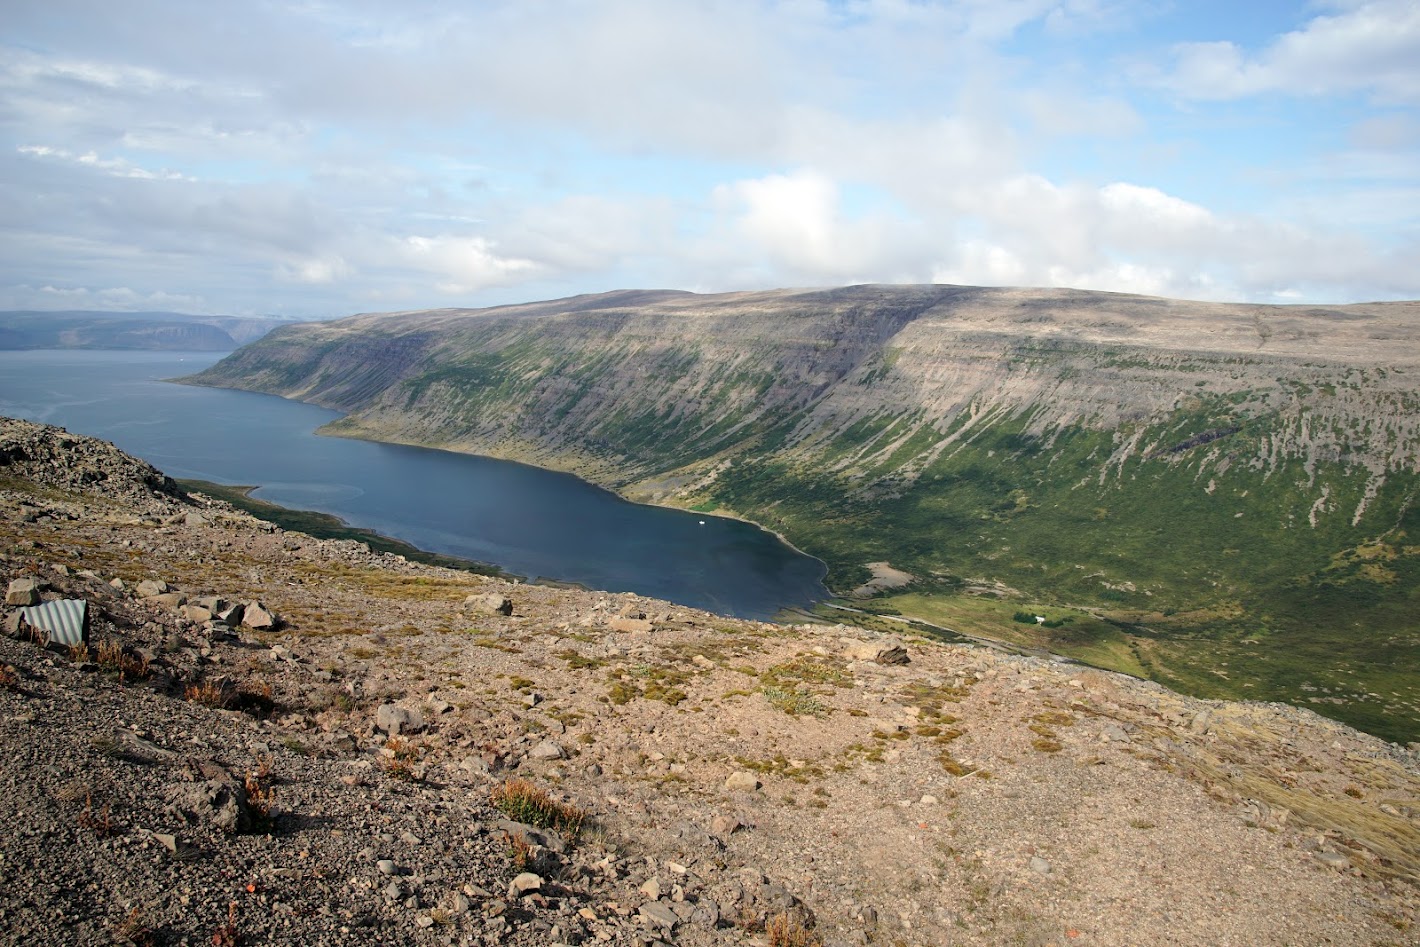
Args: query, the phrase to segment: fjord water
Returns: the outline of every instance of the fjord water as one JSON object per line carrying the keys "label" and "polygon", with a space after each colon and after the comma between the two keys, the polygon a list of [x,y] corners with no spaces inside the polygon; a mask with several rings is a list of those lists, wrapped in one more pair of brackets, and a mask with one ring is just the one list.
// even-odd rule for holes
{"label": "fjord water", "polygon": [[825,598],[824,566],[751,524],[631,503],[577,478],[519,464],[428,449],[318,436],[312,432],[338,413],[268,395],[179,385],[162,381],[208,368],[220,355],[98,351],[0,352],[0,414],[53,424],[110,441],[174,477],[259,486],[252,496],[289,507],[328,513],[427,550],[492,563],[514,573],[582,584],[597,590],[634,592],[732,616],[760,619]]}

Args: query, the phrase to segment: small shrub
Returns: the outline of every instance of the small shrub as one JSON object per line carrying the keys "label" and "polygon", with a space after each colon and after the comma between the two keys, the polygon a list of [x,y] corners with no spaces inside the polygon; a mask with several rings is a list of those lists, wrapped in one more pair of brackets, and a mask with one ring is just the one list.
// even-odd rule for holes
{"label": "small shrub", "polygon": [[416,765],[419,757],[418,747],[411,742],[398,737],[392,737],[385,744],[385,752],[381,758],[381,765],[387,775],[399,780],[413,782],[420,778]]}
{"label": "small shrub", "polygon": [[111,639],[100,643],[97,649],[96,660],[101,667],[118,675],[120,681],[145,679],[149,673],[149,660],[145,656],[127,654],[120,643]]}
{"label": "small shrub", "polygon": [[828,708],[813,694],[800,688],[787,688],[766,684],[759,689],[770,705],[792,716],[806,715],[819,717],[828,714]]}
{"label": "small shrub", "polygon": [[808,928],[804,924],[797,914],[784,913],[773,916],[767,923],[765,929],[768,940],[769,947],[822,947],[822,940]]}
{"label": "small shrub", "polygon": [[570,836],[577,836],[588,816],[585,810],[573,804],[556,800],[545,790],[522,778],[513,778],[494,788],[490,796],[492,805],[513,820],[538,827],[556,829]]}
{"label": "small shrub", "polygon": [[208,707],[217,708],[227,708],[233,699],[233,690],[226,684],[207,680],[199,683],[187,685],[184,689],[184,697],[187,701],[201,704]]}
{"label": "small shrub", "polygon": [[593,669],[599,668],[605,664],[605,660],[584,655],[573,649],[565,649],[554,654],[554,656],[562,659],[567,663],[567,667],[572,670]]}
{"label": "small shrub", "polygon": [[111,931],[115,940],[121,943],[131,944],[135,947],[147,947],[155,942],[154,937],[155,932],[147,926],[140,908],[134,907],[122,920],[113,925]]}
{"label": "small shrub", "polygon": [[212,947],[239,947],[241,936],[236,925],[236,916],[237,902],[233,901],[229,903],[226,922],[218,927],[211,936]]}
{"label": "small shrub", "polygon": [[111,816],[111,806],[106,802],[101,810],[96,812],[93,806],[91,792],[85,792],[85,807],[76,820],[80,826],[93,832],[104,839],[118,833]]}
{"label": "small shrub", "polygon": [[789,661],[774,665],[766,669],[760,676],[763,683],[771,685],[783,685],[798,682],[825,684],[840,687],[845,687],[851,685],[851,679],[844,669],[824,659],[816,659],[808,655],[800,655]]}
{"label": "small shrub", "polygon": [[245,681],[231,696],[229,702],[230,709],[238,710],[259,718],[269,717],[276,709],[272,686],[266,682]]}
{"label": "small shrub", "polygon": [[533,863],[535,854],[533,845],[521,835],[515,835],[505,832],[503,837],[508,846],[508,855],[514,869],[518,872],[528,870],[529,866]]}
{"label": "small shrub", "polygon": [[954,758],[951,754],[944,752],[937,757],[947,774],[958,777],[973,776],[988,779],[992,776],[989,771],[962,763]]}
{"label": "small shrub", "polygon": [[269,783],[270,771],[270,760],[262,760],[257,771],[247,773],[244,779],[244,786],[254,826],[258,832],[268,830],[274,820],[274,806],[275,794]]}

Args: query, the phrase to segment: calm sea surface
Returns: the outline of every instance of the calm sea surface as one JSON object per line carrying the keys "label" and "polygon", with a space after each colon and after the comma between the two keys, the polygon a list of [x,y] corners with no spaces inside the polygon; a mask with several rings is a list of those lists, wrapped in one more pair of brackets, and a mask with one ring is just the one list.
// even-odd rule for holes
{"label": "calm sea surface", "polygon": [[822,563],[794,551],[762,529],[745,523],[633,504],[571,476],[512,463],[433,450],[317,436],[312,433],[337,413],[268,395],[176,385],[161,380],[192,373],[214,364],[219,355],[98,351],[0,352],[0,414],[53,424],[110,441],[175,477],[261,487],[252,495],[288,507],[321,511],[431,551],[492,563],[518,574],[581,583],[600,590],[633,592],[739,617],[766,619],[785,607],[803,606],[826,597]]}

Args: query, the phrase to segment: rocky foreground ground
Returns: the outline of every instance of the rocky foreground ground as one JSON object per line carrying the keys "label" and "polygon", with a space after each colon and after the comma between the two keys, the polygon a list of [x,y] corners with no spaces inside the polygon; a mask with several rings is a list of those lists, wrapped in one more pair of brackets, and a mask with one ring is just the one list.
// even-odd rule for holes
{"label": "rocky foreground ground", "polygon": [[[314,541],[174,487],[163,475],[106,444],[24,422],[0,420],[0,575],[8,594],[0,656],[0,939],[16,944],[412,944],[1131,945],[1416,944],[1420,896],[1420,761],[1416,754],[1290,706],[1201,701],[1121,676],[1025,657],[847,628],[738,621],[638,597],[523,585],[410,563],[351,542]],[[88,644],[45,647],[43,601],[87,602]]]}

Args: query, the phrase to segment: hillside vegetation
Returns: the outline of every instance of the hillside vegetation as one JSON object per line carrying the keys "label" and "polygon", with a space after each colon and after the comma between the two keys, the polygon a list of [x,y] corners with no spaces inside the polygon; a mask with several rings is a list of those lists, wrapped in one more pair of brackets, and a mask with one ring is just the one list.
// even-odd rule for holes
{"label": "hillside vegetation", "polygon": [[1420,427],[1420,303],[1383,303],[1325,308],[1211,304],[1092,292],[928,286],[861,286],[841,289],[701,295],[673,292],[625,292],[504,308],[379,314],[279,329],[193,378],[193,382],[273,392],[346,412],[328,433],[426,445],[521,460],[577,473],[640,500],[743,515],[777,530],[830,565],[829,584],[845,593],[867,585],[874,562],[911,574],[910,584],[861,588],[868,608],[1054,651],[1203,695],[1292,700],[1394,740],[1420,738],[1419,513],[1414,508]]}

